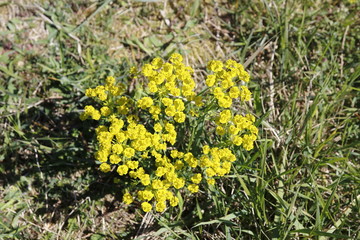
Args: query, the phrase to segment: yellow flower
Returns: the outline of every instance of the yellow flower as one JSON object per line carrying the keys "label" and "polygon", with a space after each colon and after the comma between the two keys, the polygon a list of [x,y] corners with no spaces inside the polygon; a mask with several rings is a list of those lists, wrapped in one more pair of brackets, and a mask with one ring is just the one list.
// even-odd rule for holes
{"label": "yellow flower", "polygon": [[123,150],[123,148],[121,144],[116,144],[112,145],[112,152],[116,154],[121,154]]}
{"label": "yellow flower", "polygon": [[155,170],[155,175],[159,177],[161,177],[166,174],[167,169],[163,167],[158,167],[156,171]]}
{"label": "yellow flower", "polygon": [[85,94],[87,97],[95,97],[96,95],[96,91],[95,93],[94,89],[90,88],[88,89],[86,89]]}
{"label": "yellow flower", "polygon": [[154,126],[155,133],[156,132],[161,132],[162,131],[162,127],[160,123],[156,123]]}
{"label": "yellow flower", "polygon": [[144,212],[148,212],[151,211],[152,207],[151,204],[150,204],[147,202],[143,202],[141,205],[142,209]]}
{"label": "yellow flower", "polygon": [[239,97],[240,91],[238,87],[235,86],[231,88],[229,92],[229,96],[232,98],[236,98]]}
{"label": "yellow flower", "polygon": [[211,168],[207,168],[205,171],[208,177],[212,177],[216,175],[216,172]]}
{"label": "yellow flower", "polygon": [[145,175],[142,175],[140,179],[142,184],[145,186],[149,185],[150,183],[150,176],[147,174],[143,174]]}
{"label": "yellow flower", "polygon": [[123,196],[123,202],[128,205],[132,203],[133,202],[133,198],[131,194],[127,192],[127,194],[126,192]]}
{"label": "yellow flower", "polygon": [[229,81],[225,80],[221,81],[221,87],[224,89],[226,89],[231,86],[230,85]]}
{"label": "yellow flower", "polygon": [[196,184],[199,184],[201,182],[202,178],[201,174],[195,174],[192,178],[191,176],[191,181]]}
{"label": "yellow flower", "polygon": [[240,64],[239,64],[235,61],[230,59],[228,60],[227,60],[225,64],[226,68],[231,69],[235,69],[238,65],[242,65]]}
{"label": "yellow flower", "polygon": [[107,162],[108,158],[109,152],[103,149],[101,149],[95,153],[95,159],[99,161],[105,163],[103,162]]}
{"label": "yellow flower", "polygon": [[154,58],[151,63],[151,65],[152,65],[154,69],[158,69],[162,67],[163,63],[163,60],[162,59],[157,57],[158,58]]}
{"label": "yellow flower", "polygon": [[166,202],[164,201],[159,201],[161,202],[157,202],[156,205],[156,211],[159,212],[163,212],[165,210],[166,206]]}
{"label": "yellow flower", "polygon": [[135,150],[132,148],[129,147],[127,148],[123,151],[124,156],[128,158],[132,158],[135,154]]}
{"label": "yellow flower", "polygon": [[100,112],[93,107],[94,106],[89,105],[87,106],[85,106],[84,110],[85,110],[84,114],[84,118],[86,116],[90,116],[95,120],[99,120],[101,116]]}
{"label": "yellow flower", "polygon": [[102,163],[100,166],[100,170],[105,173],[110,171],[111,169],[110,165],[106,163]]}
{"label": "yellow flower", "polygon": [[184,164],[181,160],[178,160],[176,161],[174,166],[176,170],[181,170],[183,168]]}
{"label": "yellow flower", "polygon": [[228,132],[232,135],[237,135],[239,133],[240,129],[233,125],[230,125]]}
{"label": "yellow flower", "polygon": [[216,129],[216,132],[217,134],[222,136],[223,135],[227,132],[225,130],[222,126],[218,126]]}
{"label": "yellow flower", "polygon": [[175,64],[179,64],[183,61],[183,57],[179,54],[178,53],[174,53],[170,56],[169,61]]}
{"label": "yellow flower", "polygon": [[103,86],[97,86],[94,91],[95,91],[96,95],[99,100],[104,101],[106,100],[108,96],[106,92],[105,91],[105,87]]}
{"label": "yellow flower", "polygon": [[256,135],[250,134],[252,135],[248,134],[247,134],[243,136],[243,142],[242,144],[245,149],[245,150],[249,151],[253,149],[254,147],[254,142],[256,139]]}
{"label": "yellow flower", "polygon": [[120,132],[115,135],[115,136],[118,143],[122,143],[123,142],[127,139],[127,137],[124,132]]}
{"label": "yellow flower", "polygon": [[215,98],[220,99],[224,97],[225,95],[223,91],[220,87],[215,87],[213,90],[213,96],[214,94]]}
{"label": "yellow flower", "polygon": [[258,134],[258,130],[256,126],[252,125],[251,124],[248,128],[251,132],[252,134],[257,135]]}
{"label": "yellow flower", "polygon": [[223,110],[220,114],[220,120],[219,118],[220,123],[224,124],[228,122],[231,118],[231,111],[229,110]]}
{"label": "yellow flower", "polygon": [[148,84],[149,91],[152,93],[156,93],[158,90],[158,89],[157,85],[155,81],[150,81]]}
{"label": "yellow flower", "polygon": [[154,193],[153,195],[152,191],[146,190],[142,191],[140,191],[139,190],[138,195],[140,199],[140,200],[144,200],[149,201],[154,197]]}
{"label": "yellow flower", "polygon": [[139,105],[137,106],[143,109],[150,108],[153,104],[153,99],[149,97],[144,97],[140,99],[137,104]]}
{"label": "yellow flower", "polygon": [[109,159],[112,164],[116,164],[120,162],[121,160],[122,159],[118,156],[113,154],[114,155],[110,155]]}
{"label": "yellow flower", "polygon": [[220,61],[216,60],[212,60],[208,62],[207,69],[209,69],[209,70],[214,72],[218,72],[222,70],[223,70],[223,63]]}
{"label": "yellow flower", "polygon": [[133,66],[132,68],[131,66],[129,73],[135,77],[136,78],[138,74],[138,72],[137,68]]}
{"label": "yellow flower", "polygon": [[251,114],[246,114],[245,116],[249,121],[254,122],[255,122],[255,117]]}
{"label": "yellow flower", "polygon": [[84,121],[85,120],[88,118],[88,115],[84,114],[86,113],[81,113],[80,116],[80,120]]}
{"label": "yellow flower", "polygon": [[215,180],[213,179],[207,179],[207,183],[210,185],[214,185],[215,184]]}
{"label": "yellow flower", "polygon": [[161,112],[161,108],[157,106],[151,106],[149,109],[149,113],[153,115],[151,116],[156,120],[160,119],[159,118],[158,116]]}
{"label": "yellow flower", "polygon": [[109,107],[105,106],[101,108],[100,111],[101,115],[106,117],[107,116],[111,114],[111,109]]}
{"label": "yellow flower", "polygon": [[186,117],[186,115],[182,112],[176,112],[174,118],[175,121],[179,123],[183,123],[185,121]]}
{"label": "yellow flower", "polygon": [[139,162],[137,161],[127,161],[126,165],[131,169],[137,169],[139,164]]}
{"label": "yellow flower", "polygon": [[112,76],[108,76],[106,79],[106,85],[114,85],[115,81],[115,78]]}
{"label": "yellow flower", "polygon": [[176,99],[175,101],[174,99],[174,104],[176,111],[179,111],[180,112],[185,110],[184,102],[180,99]]}
{"label": "yellow flower", "polygon": [[180,189],[184,187],[185,183],[185,180],[182,178],[178,178],[174,180],[173,185],[176,189]]}
{"label": "yellow flower", "polygon": [[175,131],[175,129],[174,125],[170,123],[166,123],[165,126],[165,130],[169,132],[169,133]]}
{"label": "yellow flower", "polygon": [[243,140],[240,136],[235,136],[232,141],[234,145],[239,146],[242,144]]}
{"label": "yellow flower", "polygon": [[212,164],[209,157],[205,155],[204,155],[200,157],[200,165],[202,168],[206,167],[210,167]]}
{"label": "yellow flower", "polygon": [[243,68],[241,69],[239,69],[239,73],[238,75],[239,79],[245,82],[249,82],[250,81],[250,77],[249,73],[243,70]]}
{"label": "yellow flower", "polygon": [[230,108],[232,104],[232,99],[228,96],[224,96],[220,98],[218,98],[218,103],[220,107],[225,108]]}
{"label": "yellow flower", "polygon": [[216,78],[216,76],[214,75],[208,75],[206,79],[206,81],[205,81],[207,86],[210,87],[214,86]]}
{"label": "yellow flower", "polygon": [[160,180],[157,179],[153,180],[151,185],[153,189],[162,189],[163,188],[163,184],[161,180]]}
{"label": "yellow flower", "polygon": [[197,164],[197,160],[190,151],[188,154],[187,152],[184,156],[184,159],[188,164],[190,167],[195,168],[196,168]]}
{"label": "yellow flower", "polygon": [[174,68],[172,64],[168,63],[166,63],[162,66],[162,70],[168,78],[170,77],[172,73]]}
{"label": "yellow flower", "polygon": [[119,175],[123,175],[127,174],[128,170],[128,166],[126,165],[119,165],[117,169],[117,171]]}
{"label": "yellow flower", "polygon": [[199,186],[195,184],[191,184],[188,186],[188,190],[192,193],[195,193],[199,191]]}
{"label": "yellow flower", "polygon": [[179,200],[176,196],[172,196],[174,197],[171,197],[170,201],[170,205],[173,207],[177,206],[179,202]]}
{"label": "yellow flower", "polygon": [[176,110],[174,105],[172,105],[168,106],[165,110],[165,114],[168,116],[172,117],[176,114]]}
{"label": "yellow flower", "polygon": [[247,87],[245,86],[241,86],[240,97],[241,101],[250,101],[251,97],[251,93]]}
{"label": "yellow flower", "polygon": [[149,64],[145,64],[142,69],[142,73],[145,77],[149,77],[153,76],[156,72],[153,70],[153,66]]}

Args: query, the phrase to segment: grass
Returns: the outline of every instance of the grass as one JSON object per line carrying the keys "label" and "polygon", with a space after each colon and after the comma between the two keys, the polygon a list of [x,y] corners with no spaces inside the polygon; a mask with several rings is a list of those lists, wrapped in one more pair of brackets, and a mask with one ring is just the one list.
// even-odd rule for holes
{"label": "grass", "polygon": [[[360,50],[360,4],[346,1],[223,1],[216,3],[212,1],[56,1],[6,1],[0,4],[0,129],[2,133],[0,139],[0,239],[141,239],[144,235],[154,239],[359,239],[360,223],[360,131],[359,126]],[[249,153],[241,153],[232,173],[212,189],[203,189],[202,193],[195,196],[183,196],[180,209],[171,210],[162,215],[154,214],[143,215],[136,206],[127,207],[120,202],[120,192],[115,188],[111,177],[98,171],[92,153],[93,130],[89,123],[78,120],[79,112],[89,100],[83,97],[85,89],[97,85],[109,72],[122,77],[129,66],[138,66],[156,56],[165,57],[176,50],[186,56],[186,62],[197,68],[204,68],[207,61],[214,58],[223,60],[231,58],[244,62],[252,76],[251,89],[255,95],[252,103],[261,137],[255,150]],[[197,79],[203,75],[200,70],[194,74]]]}

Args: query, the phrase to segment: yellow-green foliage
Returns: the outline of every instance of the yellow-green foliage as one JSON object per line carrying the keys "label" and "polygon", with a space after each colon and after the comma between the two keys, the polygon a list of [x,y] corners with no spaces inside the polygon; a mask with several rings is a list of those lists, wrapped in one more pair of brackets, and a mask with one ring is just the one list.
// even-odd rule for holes
{"label": "yellow-green foliage", "polygon": [[[247,112],[242,113],[238,110],[240,105],[251,99],[251,92],[244,84],[249,81],[250,77],[241,64],[231,60],[224,62],[213,60],[208,63],[207,68],[210,73],[205,80],[205,89],[198,89],[192,75],[194,71],[191,67],[183,65],[183,57],[176,53],[171,55],[168,62],[160,58],[153,59],[150,64],[145,64],[140,71],[132,67],[130,72],[143,89],[143,96],[137,98],[125,95],[125,87],[121,84],[117,84],[115,78],[111,76],[107,77],[105,85],[87,89],[86,96],[93,98],[103,105],[99,110],[92,106],[86,106],[81,116],[82,121],[88,118],[100,121],[100,125],[96,128],[96,132],[99,148],[95,155],[96,160],[100,162],[100,170],[104,172],[116,170],[120,177],[116,181],[121,182],[121,176],[128,175],[134,182],[123,196],[123,202],[130,204],[135,200],[140,200],[143,211],[148,212],[154,207],[157,212],[163,212],[168,205],[177,207],[179,200],[174,193],[181,189],[188,189],[182,192],[195,193],[199,191],[199,185],[203,183],[214,185],[216,179],[230,172],[232,164],[237,158],[235,151],[242,148],[248,151],[252,150],[259,131],[254,124],[255,117]],[[192,147],[192,141],[195,133],[191,130],[202,121],[207,137],[198,133],[196,137],[200,137],[201,146]]]}

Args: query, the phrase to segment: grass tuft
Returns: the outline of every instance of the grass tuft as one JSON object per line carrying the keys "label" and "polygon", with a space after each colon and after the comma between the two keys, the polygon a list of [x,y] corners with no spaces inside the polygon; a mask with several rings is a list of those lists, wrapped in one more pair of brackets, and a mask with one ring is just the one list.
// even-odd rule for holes
{"label": "grass tuft", "polygon": [[[358,239],[360,230],[360,161],[360,107],[359,102],[360,80],[360,3],[349,1],[168,1],[36,1],[21,0],[0,2],[0,186],[0,239],[140,239],[144,236],[159,239]],[[143,216],[137,209],[127,207],[120,202],[119,189],[115,188],[110,176],[99,173],[92,155],[93,131],[88,123],[79,121],[79,112],[90,101],[83,97],[85,88],[97,86],[109,73],[127,81],[126,68],[138,66],[155,56],[168,57],[173,51],[185,55],[185,63],[204,70],[206,61],[214,58],[224,60],[231,58],[243,62],[251,73],[254,112],[258,117],[261,138],[252,154],[240,153],[232,174],[210,189],[203,189],[201,194],[181,200],[179,210],[160,215]],[[199,79],[205,74],[200,70],[194,74]],[[144,225],[144,218],[150,221]]]}

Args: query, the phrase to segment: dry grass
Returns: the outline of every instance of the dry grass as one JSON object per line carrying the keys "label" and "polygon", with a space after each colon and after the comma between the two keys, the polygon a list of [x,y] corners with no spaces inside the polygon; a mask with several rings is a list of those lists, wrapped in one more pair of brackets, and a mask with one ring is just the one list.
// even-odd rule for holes
{"label": "dry grass", "polygon": [[[128,239],[153,234],[152,239],[240,239],[245,238],[314,239],[359,237],[359,150],[359,41],[360,10],[358,5],[342,1],[172,1],[160,1],[153,3],[130,1],[45,1],[18,0],[0,2],[0,127],[3,134],[0,138],[0,231],[0,239]],[[206,192],[212,199],[199,195],[200,207],[207,206],[210,211],[201,218],[193,199],[187,199],[189,206],[181,217],[177,212],[151,216],[149,223],[135,207],[127,207],[119,202],[121,189],[115,188],[111,177],[102,175],[97,171],[91,155],[92,149],[85,148],[91,141],[91,132],[78,119],[78,112],[86,102],[82,97],[85,88],[96,85],[110,70],[119,76],[125,76],[128,65],[140,65],[156,56],[166,57],[174,51],[184,54],[186,63],[200,70],[194,74],[200,80],[204,74],[206,62],[212,59],[225,60],[231,58],[242,61],[251,73],[253,81],[250,86],[254,93],[253,108],[261,123],[261,138],[252,157],[246,155],[237,169],[241,175],[230,176],[215,192]],[[237,215],[226,222],[217,219]],[[150,230],[143,229],[147,222]]]}

